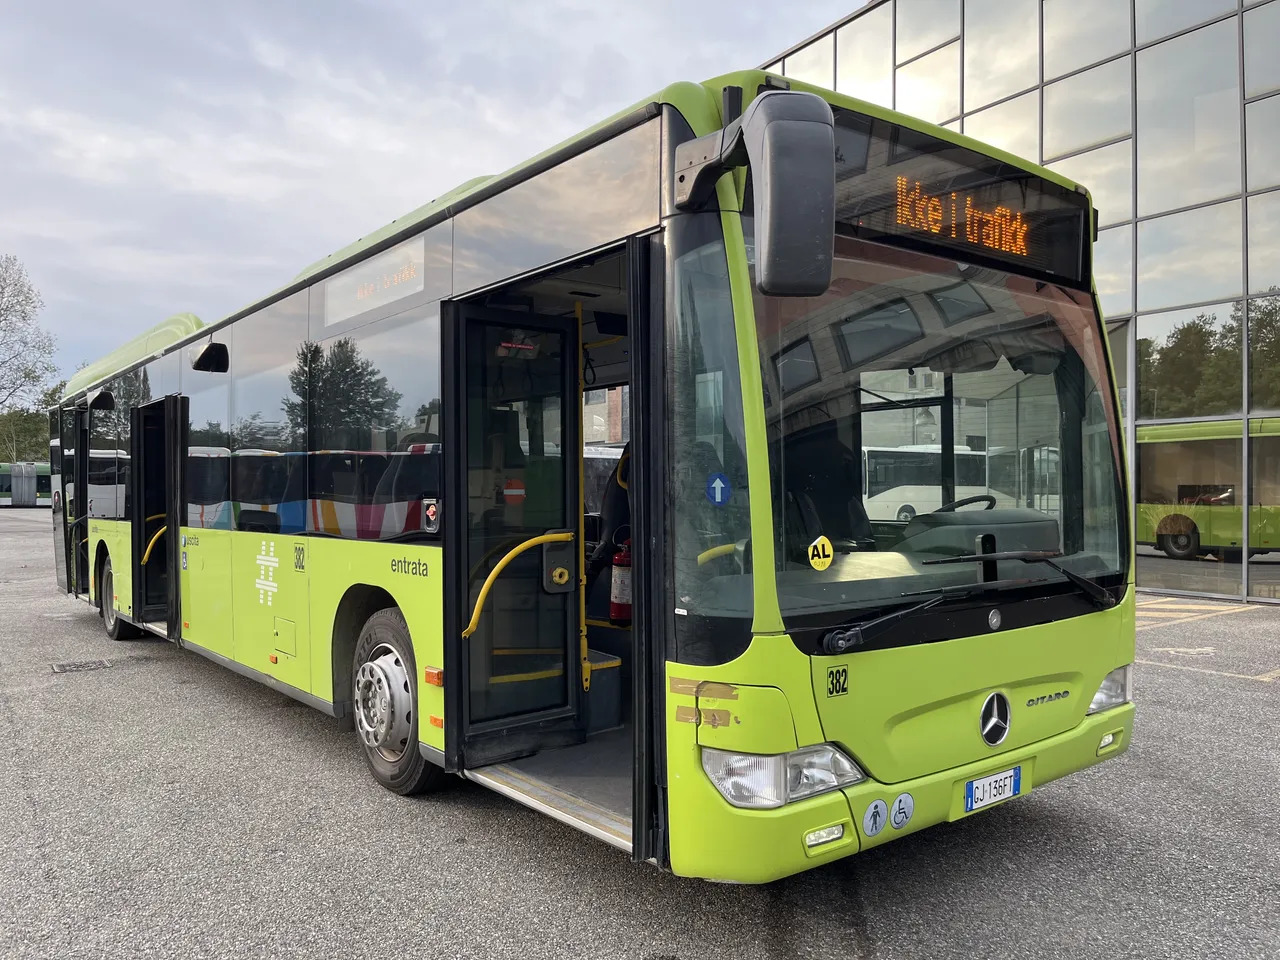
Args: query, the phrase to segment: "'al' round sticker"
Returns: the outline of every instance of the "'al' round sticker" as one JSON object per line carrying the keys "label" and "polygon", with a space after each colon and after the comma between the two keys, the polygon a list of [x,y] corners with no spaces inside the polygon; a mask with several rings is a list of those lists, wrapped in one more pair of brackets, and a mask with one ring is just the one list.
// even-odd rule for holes
{"label": "'al' round sticker", "polygon": [[830,540],[824,536],[820,536],[808,547],[808,555],[810,564],[815,570],[824,571],[830,566],[833,558],[833,549]]}

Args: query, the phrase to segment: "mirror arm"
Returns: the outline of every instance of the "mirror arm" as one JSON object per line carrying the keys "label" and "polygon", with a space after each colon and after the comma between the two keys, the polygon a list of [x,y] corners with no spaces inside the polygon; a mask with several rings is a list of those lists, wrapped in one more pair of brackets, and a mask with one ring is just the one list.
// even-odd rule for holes
{"label": "mirror arm", "polygon": [[676,180],[675,193],[675,207],[681,210],[695,209],[707,202],[714,190],[719,177],[729,170],[747,164],[748,158],[741,120],[737,119],[724,128],[696,139],[679,144],[675,149],[674,164]]}

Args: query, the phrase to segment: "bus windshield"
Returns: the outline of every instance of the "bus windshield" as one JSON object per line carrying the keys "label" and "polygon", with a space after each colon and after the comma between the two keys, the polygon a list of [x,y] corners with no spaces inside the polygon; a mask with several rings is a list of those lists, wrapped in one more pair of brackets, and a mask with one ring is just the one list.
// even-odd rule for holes
{"label": "bus windshield", "polygon": [[[836,237],[834,278],[826,296],[810,299],[756,298],[756,321],[761,342],[779,593],[784,616],[837,612],[901,601],[902,595],[974,580],[972,566],[928,564],[930,559],[976,553],[981,534],[995,537],[989,551],[1033,550],[1064,554],[1060,563],[1082,576],[1105,579],[1124,574],[1118,431],[1099,326],[1089,293],[848,237]],[[1056,578],[1051,569],[1002,561],[998,579]]]}

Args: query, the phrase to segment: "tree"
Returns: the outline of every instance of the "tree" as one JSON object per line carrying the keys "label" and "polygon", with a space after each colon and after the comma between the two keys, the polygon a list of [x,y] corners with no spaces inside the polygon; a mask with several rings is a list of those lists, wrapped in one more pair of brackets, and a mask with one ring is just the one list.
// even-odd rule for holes
{"label": "tree", "polygon": [[18,259],[12,255],[2,255],[0,259],[0,409],[35,402],[55,370],[52,359],[55,343],[54,338],[36,324],[36,316],[43,306],[41,298]]}
{"label": "tree", "polygon": [[47,461],[49,449],[49,421],[46,413],[16,409],[0,413],[0,462]]}
{"label": "tree", "polygon": [[368,446],[372,431],[398,429],[403,425],[398,413],[402,394],[390,387],[387,379],[370,360],[361,356],[357,344],[350,338],[340,338],[328,346],[306,341],[298,349],[297,362],[288,379],[294,396],[282,400],[288,431],[295,448],[306,446],[309,438],[313,449],[318,446],[357,448]]}

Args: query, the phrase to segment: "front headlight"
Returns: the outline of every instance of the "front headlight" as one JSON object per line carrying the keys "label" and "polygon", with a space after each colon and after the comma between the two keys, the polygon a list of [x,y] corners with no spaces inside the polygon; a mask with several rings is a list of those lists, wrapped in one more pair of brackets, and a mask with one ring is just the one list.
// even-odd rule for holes
{"label": "front headlight", "polygon": [[1088,713],[1095,714],[1122,705],[1130,700],[1132,692],[1131,680],[1132,664],[1112,670],[1103,680],[1090,705]]}
{"label": "front headlight", "polygon": [[731,805],[742,808],[767,809],[857,783],[866,777],[848,755],[830,743],[802,748],[785,754],[767,755],[737,753],[706,747],[701,750],[704,771],[717,789]]}

